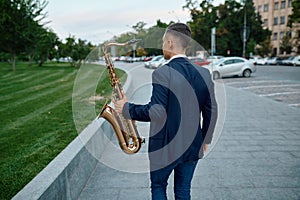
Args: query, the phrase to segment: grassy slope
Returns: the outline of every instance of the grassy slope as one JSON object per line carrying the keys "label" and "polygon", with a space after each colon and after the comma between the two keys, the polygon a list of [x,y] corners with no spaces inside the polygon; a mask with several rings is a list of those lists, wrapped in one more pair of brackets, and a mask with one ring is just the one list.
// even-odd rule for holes
{"label": "grassy slope", "polygon": [[[16,73],[11,71],[11,67],[7,64],[0,63],[0,150],[1,154],[0,161],[0,174],[1,178],[0,183],[0,199],[9,199],[14,195],[37,174],[78,135],[77,131],[74,124],[72,109],[72,96],[74,83],[78,70],[67,65],[69,64],[48,64],[41,68],[34,66],[30,67],[26,64],[18,64]],[[105,80],[100,80],[96,90],[102,94],[108,95],[111,93],[111,88],[106,86],[108,86],[109,80],[106,75]],[[95,116],[88,113],[86,114],[91,116],[85,116],[86,121],[81,124],[82,127],[88,124]],[[103,72],[104,67],[94,66],[93,69],[97,69],[97,73],[90,73],[94,76],[99,76],[99,72]],[[96,112],[99,112],[103,102],[96,102]],[[95,105],[91,105],[88,101],[84,101],[84,103],[95,108]],[[118,71],[118,74],[122,72]]]}

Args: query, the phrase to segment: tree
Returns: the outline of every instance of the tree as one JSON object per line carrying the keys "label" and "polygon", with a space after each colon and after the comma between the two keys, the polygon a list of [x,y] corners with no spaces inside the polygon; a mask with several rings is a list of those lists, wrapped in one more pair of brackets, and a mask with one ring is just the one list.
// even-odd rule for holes
{"label": "tree", "polygon": [[192,38],[195,40],[206,49],[210,49],[211,44],[210,40],[211,30],[213,27],[217,27],[218,25],[217,7],[214,7],[211,3],[211,1],[206,0],[202,1],[199,5],[200,7],[198,10],[196,6],[197,4],[196,0],[193,2],[189,0],[187,3],[183,8],[190,9],[191,18],[192,18],[189,24],[191,28],[192,32]]}
{"label": "tree", "polygon": [[170,24],[165,23],[160,20],[157,20],[156,25],[153,26],[149,28],[145,37],[145,38],[142,39],[143,43],[146,48],[146,51],[148,55],[160,55],[163,53],[162,50],[162,38],[165,31],[165,27],[166,29],[172,22],[168,23]]}
{"label": "tree", "polygon": [[295,0],[293,1],[292,2],[292,14],[290,15],[289,16],[288,26],[291,30],[292,31],[296,33],[294,37],[291,39],[294,47],[295,47],[295,50],[293,51],[297,51],[298,55],[300,52],[300,39],[299,34],[300,36],[300,2],[299,0]]}
{"label": "tree", "polygon": [[199,8],[197,8],[197,1],[187,0],[184,8],[190,9],[191,18],[192,18],[189,24],[192,30],[192,37],[206,49],[209,50],[211,46],[211,30],[214,26],[216,29],[216,54],[226,55],[229,49],[231,51],[230,55],[242,55],[243,43],[241,38],[244,25],[244,14],[246,14],[247,24],[248,40],[252,43],[247,43],[246,52],[248,54],[254,51],[254,41],[258,44],[264,41],[271,34],[270,31],[262,29],[262,22],[260,16],[255,11],[254,3],[250,0],[246,0],[244,5],[234,0],[226,0],[225,3],[218,6],[213,6],[211,0],[204,0],[199,4]]}
{"label": "tree", "polygon": [[142,21],[139,21],[137,24],[132,26],[132,27],[138,34],[146,32],[145,31],[145,29],[146,23]]}
{"label": "tree", "polygon": [[42,66],[45,61],[47,61],[47,59],[51,59],[54,58],[56,49],[54,48],[57,46],[59,38],[58,37],[53,31],[49,30],[39,27],[39,31],[36,31],[36,33],[38,33],[35,39],[36,39],[36,42],[32,47],[28,53],[33,60],[37,63],[38,63],[38,66]]}
{"label": "tree", "polygon": [[289,17],[288,25],[291,29],[294,23],[295,24],[300,23],[300,2],[299,0],[295,0],[293,1],[292,2],[292,13],[293,14],[289,15]]}
{"label": "tree", "polygon": [[293,42],[291,36],[291,32],[289,31],[287,31],[284,36],[281,40],[280,45],[280,49],[281,47],[282,51],[287,52],[285,53],[290,54],[292,50],[293,46],[293,44],[292,46]]}
{"label": "tree", "polygon": [[82,63],[89,53],[91,52],[92,48],[94,48],[92,44],[90,43],[88,43],[84,40],[78,39],[77,43],[75,45],[71,55],[73,62],[73,66],[78,67],[80,67]]}
{"label": "tree", "polygon": [[86,40],[78,39],[77,42],[75,36],[71,36],[71,34],[69,37],[65,39],[66,41],[65,43],[61,42],[57,42],[57,50],[59,57],[57,60],[62,57],[62,58],[66,58],[69,63],[73,66],[76,67],[80,67],[84,59],[87,58],[88,55],[94,47],[90,42],[88,44]]}
{"label": "tree", "polygon": [[0,34],[0,51],[2,52],[9,53],[11,56],[12,67],[14,71],[15,69],[16,56],[22,52],[24,52],[34,45],[36,34],[37,27],[42,27],[41,21],[45,18],[45,14],[42,13],[47,4],[47,1],[33,0],[12,0],[14,1],[6,0],[0,0],[0,27],[1,25]]}
{"label": "tree", "polygon": [[270,55],[272,52],[273,46],[272,48],[270,37],[268,37],[265,41],[261,42],[258,46],[257,44],[256,50],[259,56],[260,55],[262,57],[270,56]]}

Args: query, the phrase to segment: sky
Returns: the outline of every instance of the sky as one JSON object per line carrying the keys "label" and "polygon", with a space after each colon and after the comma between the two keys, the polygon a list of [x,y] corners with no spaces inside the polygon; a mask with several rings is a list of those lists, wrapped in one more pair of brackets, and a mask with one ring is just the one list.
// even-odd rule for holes
{"label": "sky", "polygon": [[[132,26],[137,24],[140,20],[146,23],[146,28],[150,27],[156,24],[156,21],[159,19],[163,22],[169,23],[170,21],[179,22],[186,22],[190,20],[189,10],[181,8],[185,5],[186,0],[79,0],[48,0],[48,4],[44,11],[47,12],[47,16],[46,20],[51,22],[46,26],[50,28],[58,35],[59,39],[65,39],[70,35],[87,41],[97,45],[114,37],[130,31],[133,31]],[[224,0],[214,0],[214,4],[217,5],[224,2]]]}

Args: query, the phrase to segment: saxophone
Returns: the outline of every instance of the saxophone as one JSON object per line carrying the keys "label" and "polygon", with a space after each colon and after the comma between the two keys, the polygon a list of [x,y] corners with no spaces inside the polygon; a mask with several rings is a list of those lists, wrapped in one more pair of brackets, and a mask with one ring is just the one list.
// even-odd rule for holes
{"label": "saxophone", "polygon": [[[117,138],[120,146],[123,151],[128,154],[133,154],[138,152],[141,148],[141,144],[145,142],[145,140],[139,136],[135,123],[136,122],[132,120],[126,119],[120,114],[116,112],[113,108],[106,104],[105,104],[98,118],[102,117],[110,123],[113,128]],[[112,96],[113,100],[119,100],[122,98],[122,94],[123,90],[120,82],[115,71],[115,69],[109,53],[107,51],[109,47],[114,46],[124,46],[131,45],[137,42],[137,38],[124,43],[108,43],[104,45],[103,50],[106,64],[108,72],[110,78],[110,82],[112,89]]]}

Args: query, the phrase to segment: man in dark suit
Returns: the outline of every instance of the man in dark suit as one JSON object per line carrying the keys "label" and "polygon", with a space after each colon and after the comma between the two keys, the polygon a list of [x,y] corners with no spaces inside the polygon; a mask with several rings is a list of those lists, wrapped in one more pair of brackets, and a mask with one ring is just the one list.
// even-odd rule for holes
{"label": "man in dark suit", "polygon": [[212,140],[214,130],[217,118],[217,105],[214,92],[214,85],[211,79],[211,75],[207,69],[196,66],[189,61],[185,54],[190,41],[191,33],[190,28],[186,25],[182,23],[176,23],[171,25],[167,28],[163,37],[163,43],[162,47],[164,56],[168,61],[165,65],[155,70],[152,75],[152,94],[150,102],[145,105],[139,105],[127,102],[126,94],[121,100],[114,102],[116,111],[123,114],[125,118],[141,121],[150,121],[149,153],[150,165],[150,172],[152,199],[156,200],[167,199],[166,190],[170,174],[174,171],[174,187],[175,199],[191,199],[190,193],[191,183],[195,168],[199,159],[203,158],[204,154]]}

